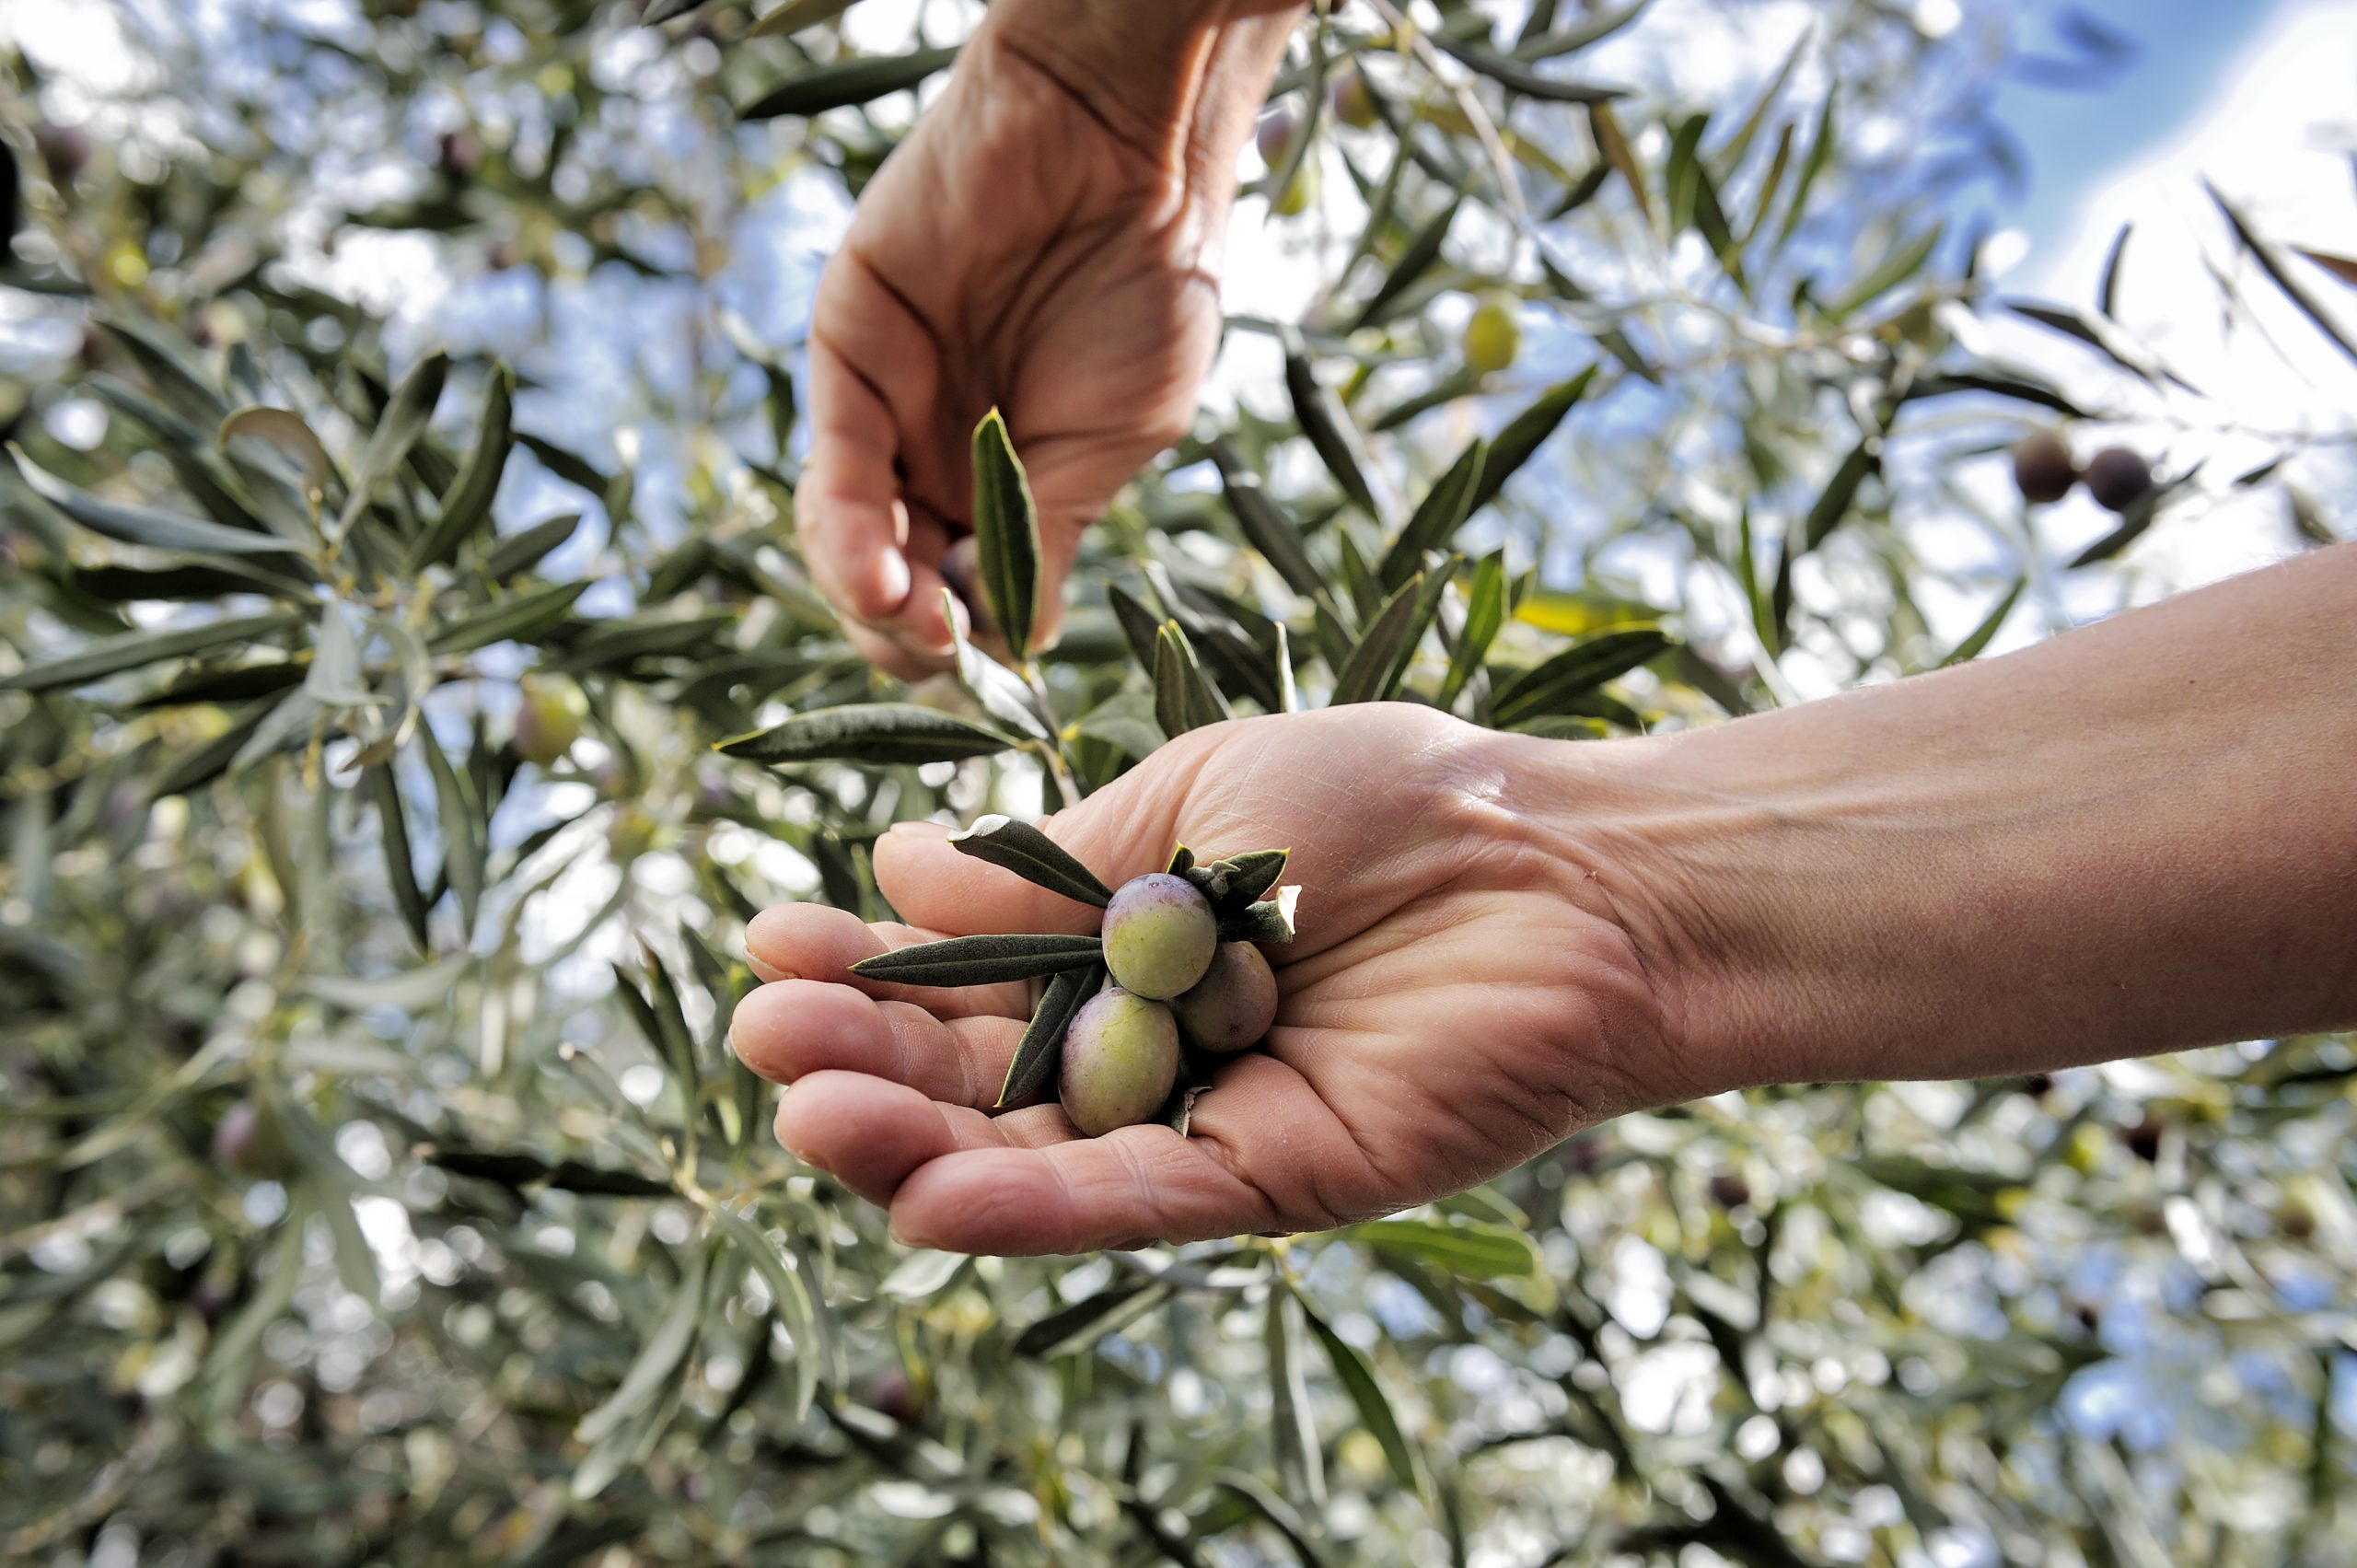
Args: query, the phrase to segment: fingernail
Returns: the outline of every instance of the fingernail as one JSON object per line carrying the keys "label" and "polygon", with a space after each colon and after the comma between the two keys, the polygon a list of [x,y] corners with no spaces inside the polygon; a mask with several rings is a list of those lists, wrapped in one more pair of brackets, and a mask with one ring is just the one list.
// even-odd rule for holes
{"label": "fingernail", "polygon": [[874,574],[874,588],[877,598],[878,614],[888,614],[901,607],[910,593],[911,581],[910,568],[905,558],[899,551],[888,549],[879,552]]}
{"label": "fingernail", "polygon": [[904,1246],[917,1248],[938,1249],[939,1242],[935,1233],[928,1228],[906,1220],[896,1213],[890,1218],[889,1232],[894,1240]]}

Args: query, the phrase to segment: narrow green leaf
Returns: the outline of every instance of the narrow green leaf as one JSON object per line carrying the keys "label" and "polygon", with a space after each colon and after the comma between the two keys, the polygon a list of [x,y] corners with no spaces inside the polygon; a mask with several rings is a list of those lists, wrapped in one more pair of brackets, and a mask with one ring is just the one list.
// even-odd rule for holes
{"label": "narrow green leaf", "polygon": [[0,678],[0,691],[41,691],[86,684],[122,671],[231,644],[251,644],[298,625],[300,617],[294,611],[275,611],[257,616],[211,621],[199,625],[166,630],[135,632],[90,643],[75,653]]}
{"label": "narrow green leaf", "polygon": [[1477,438],[1467,446],[1441,478],[1433,484],[1380,563],[1378,575],[1385,590],[1395,590],[1423,567],[1425,553],[1446,546],[1470,513],[1487,456],[1487,445]]}
{"label": "narrow green leaf", "polygon": [[1423,629],[1418,613],[1424,579],[1421,572],[1403,584],[1383,606],[1341,670],[1337,672],[1331,705],[1387,700],[1397,687],[1393,673]]}
{"label": "narrow green leaf", "polygon": [[1512,52],[1515,59],[1531,64],[1585,49],[1634,22],[1651,0],[1631,0],[1627,4],[1591,10],[1583,19],[1562,29],[1547,29],[1519,39]]}
{"label": "narrow green leaf", "polygon": [[317,436],[298,415],[284,409],[250,404],[232,412],[222,423],[215,436],[216,444],[226,450],[233,440],[243,438],[256,441],[274,449],[298,469],[305,495],[316,498],[322,490],[334,467]]}
{"label": "narrow green leaf", "polygon": [[1857,309],[1911,278],[1927,262],[1943,234],[1943,226],[1935,224],[1912,238],[1900,239],[1876,266],[1854,283],[1825,311],[1829,319],[1839,322]]}
{"label": "narrow green leaf", "polygon": [[347,536],[383,483],[397,472],[424,432],[447,378],[449,363],[447,354],[437,351],[424,357],[398,385],[365,449],[335,530],[337,538]]}
{"label": "narrow green leaf", "polygon": [[1381,1446],[1395,1479],[1411,1493],[1421,1491],[1413,1457],[1388,1400],[1364,1354],[1339,1336],[1313,1309],[1301,1300],[1303,1318],[1318,1342],[1342,1387],[1359,1413],[1361,1423]]}
{"label": "narrow green leaf", "polygon": [[2239,243],[2250,253],[2269,277],[2317,330],[2352,360],[2357,360],[2357,339],[2294,273],[2282,250],[2255,228],[2242,210],[2205,180],[2204,189],[2231,226]]}
{"label": "narrow green leaf", "polygon": [[1592,364],[1567,379],[1553,386],[1507,423],[1489,447],[1468,513],[1479,510],[1496,498],[1509,479],[1520,470],[1561,424],[1572,408],[1585,397],[1596,377],[1597,367]]}
{"label": "narrow green leaf", "polygon": [[1263,1345],[1272,1401],[1272,1440],[1280,1475],[1289,1491],[1315,1508],[1323,1508],[1326,1493],[1321,1448],[1312,1415],[1299,1340],[1292,1317],[1298,1307],[1290,1290],[1272,1283],[1268,1294],[1263,1318]]}
{"label": "narrow green leaf", "polygon": [[203,554],[295,554],[300,547],[276,536],[235,528],[200,518],[140,505],[105,501],[37,469],[13,444],[7,448],[11,464],[29,488],[75,522],[95,533],[127,543]]}
{"label": "narrow green leaf", "polygon": [[1274,896],[1248,905],[1242,910],[1221,918],[1218,934],[1222,941],[1242,941],[1288,943],[1295,937],[1295,912],[1300,890],[1296,884],[1277,888]]}
{"label": "narrow green leaf", "polygon": [[1109,584],[1107,589],[1108,599],[1134,660],[1142,670],[1151,675],[1155,667],[1160,621],[1144,605],[1117,584]]}
{"label": "narrow green leaf", "polygon": [[485,822],[473,785],[465,773],[454,768],[438,741],[425,726],[420,726],[416,741],[424,753],[435,786],[438,817],[445,842],[444,875],[459,900],[463,930],[471,930],[483,885]]}
{"label": "narrow green leaf", "polygon": [[1588,107],[1590,127],[1601,156],[1622,179],[1640,214],[1650,226],[1655,220],[1643,167],[1637,159],[1632,147],[1608,104],[1596,102]]}
{"label": "narrow green leaf", "polygon": [[1224,912],[1243,908],[1263,898],[1278,883],[1290,858],[1288,848],[1248,852],[1217,863],[1226,869],[1225,888],[1217,900]]}
{"label": "narrow green leaf", "polygon": [[1820,108],[1809,150],[1804,158],[1774,248],[1781,252],[1806,216],[1808,199],[1817,181],[1837,149],[1836,108],[1838,91],[1829,87]]}
{"label": "narrow green leaf", "polygon": [[784,1421],[790,1425],[799,1422],[815,1395],[819,1362],[820,1318],[799,1267],[788,1268],[775,1243],[749,1218],[724,1205],[711,1211],[725,1237],[743,1254],[768,1287],[780,1317],[793,1340],[795,1374],[795,1396],[785,1409]]}
{"label": "narrow green leaf", "polygon": [[285,699],[285,691],[263,697],[239,710],[226,731],[191,750],[168,766],[153,785],[150,799],[160,799],[187,793],[213,781],[224,772]]}
{"label": "narrow green leaf", "polygon": [[1782,630],[1774,609],[1769,583],[1760,572],[1758,550],[1757,528],[1747,502],[1741,509],[1737,572],[1754,629],[1763,649],[1771,659],[1780,655],[1782,645]]}
{"label": "narrow green leaf", "polygon": [[1041,545],[1037,511],[1023,467],[1013,448],[1003,417],[993,408],[977,426],[971,442],[974,480],[973,515],[981,582],[991,611],[1016,661],[1027,659],[1037,607]]}
{"label": "narrow green leaf", "polygon": [[495,540],[482,557],[484,574],[497,582],[529,569],[569,540],[581,520],[580,513],[566,513]]}
{"label": "narrow green leaf", "polygon": [[1100,1291],[1029,1325],[1015,1341],[1014,1353],[1026,1359],[1047,1360],[1085,1350],[1097,1340],[1144,1316],[1171,1295],[1168,1284],[1126,1276]]}
{"label": "narrow green leaf", "polygon": [[977,649],[960,627],[953,607],[954,590],[944,587],[942,610],[952,634],[955,667],[960,682],[990,715],[1017,734],[1039,741],[1052,742],[1055,734],[1049,718],[1040,712],[1035,695],[1020,676]]}
{"label": "narrow green leaf", "polygon": [[1344,494],[1370,517],[1379,517],[1375,497],[1364,474],[1366,461],[1363,440],[1346,412],[1318,379],[1305,354],[1295,346],[1285,356],[1285,380],[1296,418],[1304,434]]}
{"label": "narrow green leaf", "polygon": [[2122,224],[2107,253],[2099,287],[2097,308],[2099,314],[2107,319],[2117,319],[2117,296],[2126,248],[2133,227],[2132,221]]}
{"label": "narrow green leaf", "polygon": [[1253,1477],[1240,1470],[1226,1470],[1213,1478],[1213,1486],[1232,1495],[1278,1532],[1286,1541],[1302,1568],[1324,1568],[1324,1561],[1309,1539],[1306,1527],[1294,1509]]}
{"label": "narrow green leaf", "polygon": [[1353,330],[1370,324],[1389,305],[1421,279],[1440,258],[1442,249],[1463,199],[1460,192],[1416,234],[1361,311]]}
{"label": "narrow green leaf", "polygon": [[2028,579],[2026,575],[2017,579],[1981,621],[1939,663],[1942,668],[1966,663],[1975,658],[1987,647],[2026,590]]}
{"label": "narrow green leaf", "polygon": [[185,337],[152,320],[124,314],[102,317],[98,324],[128,351],[163,396],[194,418],[200,429],[210,429],[229,412],[226,398],[195,347]]}
{"label": "narrow green leaf", "polygon": [[967,1254],[921,1249],[911,1251],[877,1285],[878,1295],[906,1301],[921,1301],[939,1294],[971,1260]]}
{"label": "narrow green leaf", "polygon": [[1040,1001],[1016,1047],[993,1109],[1009,1108],[1040,1092],[1055,1080],[1060,1065],[1063,1042],[1073,1019],[1082,1005],[1100,989],[1102,976],[1095,966],[1060,971],[1050,979]]}
{"label": "narrow green leaf", "polygon": [[1869,442],[1862,439],[1842,459],[1806,515],[1801,528],[1801,553],[1818,548],[1848,513],[1864,479],[1879,469],[1879,461],[1871,449]]}
{"label": "narrow green leaf", "polygon": [[745,38],[784,37],[833,19],[847,11],[857,0],[787,0],[784,4],[759,17],[746,32]]}
{"label": "narrow green leaf", "polygon": [[951,834],[948,842],[958,852],[1016,872],[1032,883],[1080,902],[1104,909],[1109,901],[1111,890],[1081,863],[1036,827],[996,813],[978,819],[971,828]]}
{"label": "narrow green leaf", "polygon": [[1485,557],[1476,568],[1469,590],[1466,619],[1452,654],[1450,666],[1436,701],[1443,709],[1451,707],[1488,653],[1505,620],[1505,588],[1503,551]]}
{"label": "narrow green leaf", "polygon": [[946,46],[895,55],[856,58],[814,68],[786,80],[739,111],[741,120],[755,121],[788,116],[810,117],[832,109],[865,104],[894,92],[912,89],[956,60],[958,50]]}
{"label": "narrow green leaf", "polygon": [[1527,1237],[1504,1226],[1443,1223],[1409,1219],[1387,1219],[1352,1225],[1340,1234],[1385,1252],[1397,1253],[1443,1268],[1453,1273],[1476,1278],[1528,1277],[1538,1272],[1538,1254]]}
{"label": "narrow green leaf", "polygon": [[505,641],[530,642],[563,621],[574,604],[591,585],[586,581],[559,585],[496,600],[492,605],[450,623],[430,639],[428,645],[436,654],[457,655]]}
{"label": "narrow green leaf", "polygon": [[914,986],[952,987],[985,984],[1045,976],[1102,962],[1102,942],[1097,936],[1041,934],[1016,934],[958,937],[898,948],[851,965],[851,972],[865,979]]}
{"label": "narrow green leaf", "polygon": [[365,786],[378,816],[381,846],[388,871],[388,880],[396,906],[420,948],[431,951],[428,920],[428,907],[416,880],[412,853],[398,784],[390,766],[379,764],[364,769]]}
{"label": "narrow green leaf", "polygon": [[319,974],[303,977],[296,981],[296,989],[348,1010],[358,1011],[376,1006],[389,1006],[413,1012],[450,1002],[456,986],[474,961],[471,955],[462,953],[418,969],[385,976],[361,977]]}
{"label": "narrow green leaf", "polygon": [[1670,639],[1655,626],[1611,631],[1584,640],[1501,686],[1492,703],[1498,724],[1510,726],[1527,718],[1562,711],[1564,704],[1641,666],[1673,645]]}
{"label": "narrow green leaf", "polygon": [[698,1244],[687,1270],[663,1312],[643,1343],[640,1352],[611,1396],[580,1421],[575,1435],[585,1443],[597,1443],[651,1404],[686,1359],[702,1325],[703,1297],[712,1258],[707,1249]]}
{"label": "narrow green leaf", "polygon": [[1201,669],[1191,645],[1179,625],[1170,621],[1158,629],[1155,673],[1156,718],[1167,737],[1174,738],[1190,730],[1229,718],[1227,705]]}
{"label": "narrow green leaf", "polygon": [[951,761],[999,753],[1015,747],[1015,740],[952,715],[906,703],[854,703],[800,714],[772,729],[722,741],[715,749],[726,754],[779,766],[840,759],[875,766]]}
{"label": "narrow green leaf", "polygon": [[452,559],[462,543],[491,519],[492,505],[514,443],[512,423],[515,375],[503,363],[493,367],[477,441],[454,482],[441,498],[439,517],[412,547],[407,559],[412,573]]}
{"label": "narrow green leaf", "polygon": [[1224,499],[1248,541],[1295,592],[1315,599],[1324,592],[1322,575],[1308,555],[1298,528],[1266,494],[1257,474],[1246,468],[1224,441],[1212,444],[1212,454],[1222,478]]}
{"label": "narrow green leaf", "polygon": [[1588,105],[1603,104],[1626,95],[1624,89],[1578,82],[1548,75],[1522,61],[1497,54],[1455,38],[1444,31],[1428,34],[1434,46],[1471,70],[1519,93],[1544,101]]}

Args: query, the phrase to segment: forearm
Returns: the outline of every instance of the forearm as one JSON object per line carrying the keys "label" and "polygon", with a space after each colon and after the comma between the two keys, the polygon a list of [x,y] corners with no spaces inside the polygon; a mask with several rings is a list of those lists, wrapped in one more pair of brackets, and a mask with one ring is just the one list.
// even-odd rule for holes
{"label": "forearm", "polygon": [[1588,793],[1610,803],[1590,841],[1670,1008],[1683,1073],[1700,1088],[1839,1078],[1976,1076],[2357,1024],[2357,547],[2341,547],[2122,615],[2009,656],[1581,760]]}
{"label": "forearm", "polygon": [[1306,0],[997,0],[985,25],[993,38],[1083,99],[1116,134],[1170,168],[1195,181],[1226,182],[1283,57],[1288,36],[1307,11]]}

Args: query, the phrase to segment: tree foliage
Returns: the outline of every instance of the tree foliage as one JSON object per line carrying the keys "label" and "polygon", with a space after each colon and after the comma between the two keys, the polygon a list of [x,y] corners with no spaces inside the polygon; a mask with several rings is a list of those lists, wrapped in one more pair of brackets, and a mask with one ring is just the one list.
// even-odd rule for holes
{"label": "tree foliage", "polygon": [[[1926,38],[1890,6],[1828,3],[1762,76],[1717,104],[1589,67],[1646,6],[1436,7],[1423,31],[1352,6],[1306,29],[1276,94],[1305,128],[1269,192],[1314,160],[1330,198],[1274,226],[1318,281],[1298,319],[1232,319],[1230,388],[1091,532],[1059,645],[1034,651],[1021,472],[990,438],[982,585],[1024,663],[962,649],[959,675],[904,690],[857,660],[799,568],[791,534],[807,236],[874,174],[965,25],[935,7],[888,49],[843,0],[632,6],[563,0],[372,0],[354,8],[91,6],[129,65],[102,87],[12,59],[0,121],[26,223],[0,286],[11,366],[0,492],[0,1555],[11,1561],[331,1562],[2268,1562],[2348,1553],[2345,1315],[2357,1236],[2347,1184],[2350,1042],[2309,1038],[2034,1082],[1771,1090],[1620,1120],[1458,1200],[1330,1235],[1016,1263],[907,1251],[869,1211],[769,1141],[769,1093],[725,1049],[752,913],[802,898],[883,916],[866,847],[896,819],[1035,814],[1225,714],[1392,698],[1566,739],[1695,724],[1977,654],[2067,571],[2114,572],[2154,518],[2215,494],[2175,471],[2095,543],[2055,541],[1983,481],[2026,423],[2123,418],[2170,377],[2103,309],[2036,307],[2117,368],[2117,404],[2084,409],[2035,372],[1984,356],[1979,242],[1951,220],[2003,159],[1978,118],[1991,37]],[[2263,274],[2335,334],[2334,286],[2220,199]],[[1477,303],[1510,309],[1528,343],[1520,365],[1466,366],[1456,333]],[[2309,539],[2337,524],[2294,492]]]}

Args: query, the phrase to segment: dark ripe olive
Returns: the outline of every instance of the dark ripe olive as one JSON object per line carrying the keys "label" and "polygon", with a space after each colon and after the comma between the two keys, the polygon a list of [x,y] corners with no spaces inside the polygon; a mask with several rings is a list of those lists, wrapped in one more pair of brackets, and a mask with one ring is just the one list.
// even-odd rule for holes
{"label": "dark ripe olive", "polygon": [[2100,505],[2114,512],[2124,512],[2142,498],[2152,488],[2151,468],[2140,455],[2124,447],[2110,447],[2096,454],[2089,462],[2083,477],[2090,494]]}
{"label": "dark ripe olive", "polygon": [[2057,433],[2039,430],[2021,439],[2012,449],[2012,464],[2015,486],[2025,501],[2036,505],[2050,504],[2062,498],[2079,479],[2077,467],[2068,446]]}

